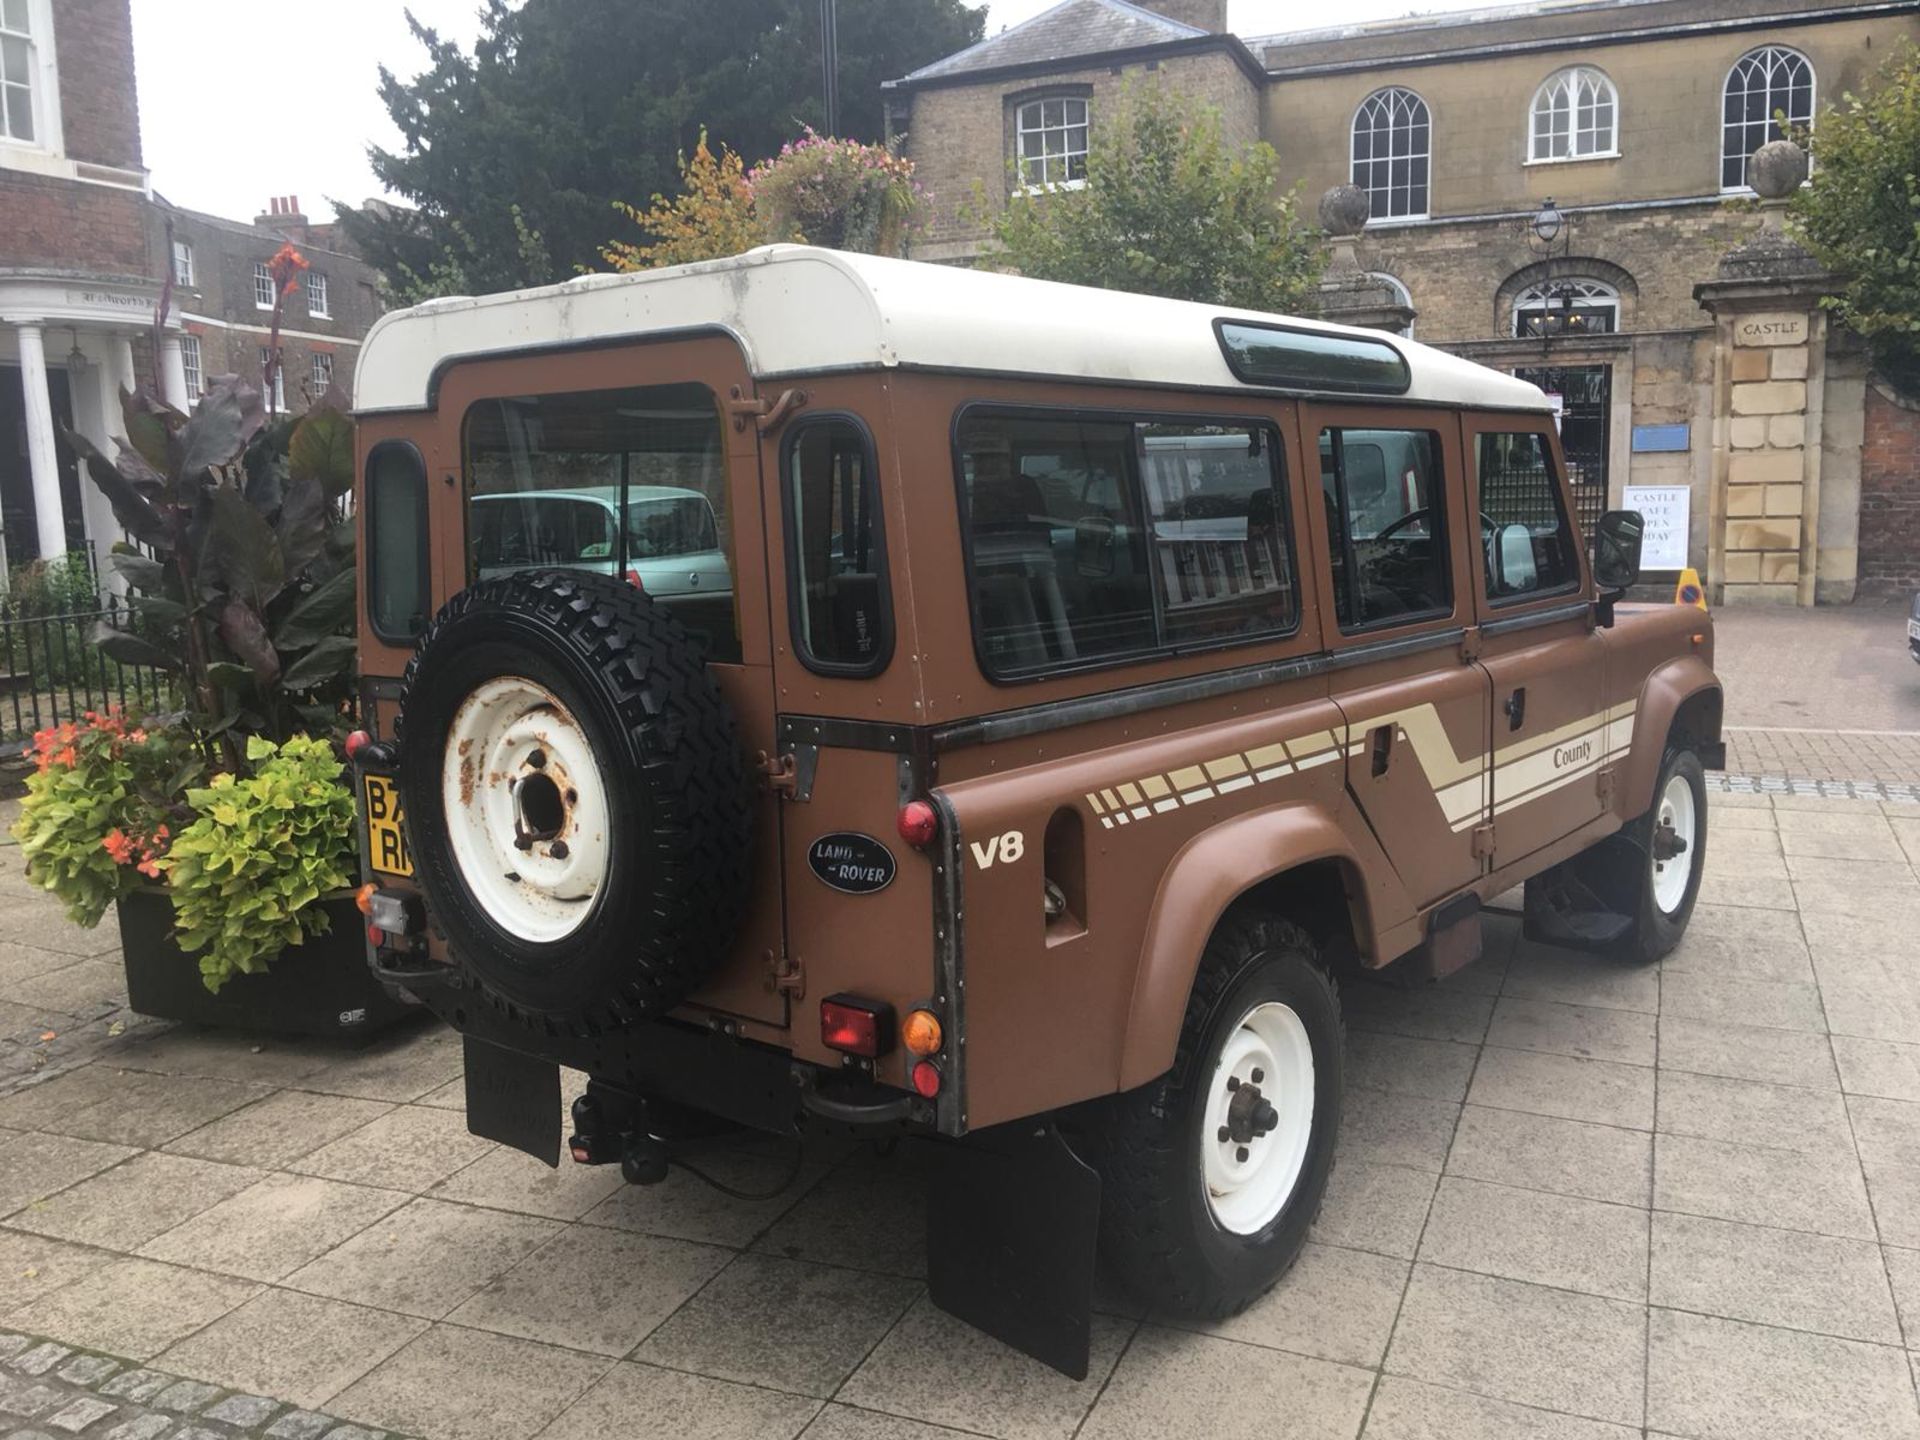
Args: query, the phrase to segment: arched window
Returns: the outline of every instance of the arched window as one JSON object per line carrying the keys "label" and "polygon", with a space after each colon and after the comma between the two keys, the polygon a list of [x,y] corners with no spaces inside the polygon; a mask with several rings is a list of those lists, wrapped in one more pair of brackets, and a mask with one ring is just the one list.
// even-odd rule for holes
{"label": "arched window", "polygon": [[1085,183],[1089,128],[1089,106],[1086,98],[1074,96],[1052,96],[1032,100],[1020,105],[1016,113],[1016,155],[1021,185],[1030,188],[1077,188]]}
{"label": "arched window", "polygon": [[1352,123],[1352,183],[1369,194],[1371,219],[1425,218],[1429,210],[1429,173],[1431,146],[1430,114],[1426,103],[1413,91],[1391,86],[1371,94],[1360,106]]}
{"label": "arched window", "polygon": [[[1812,65],[1801,52],[1778,46],[1766,46],[1747,53],[1731,68],[1724,86],[1721,186],[1724,191],[1738,191],[1747,188],[1747,164],[1754,151],[1772,139],[1788,138],[1787,131],[1810,126],[1814,116],[1815,82]],[[1786,129],[1775,118],[1783,116]]]}
{"label": "arched window", "polygon": [[[1394,275],[1386,272],[1367,272],[1367,277],[1388,289],[1393,295],[1397,304],[1411,311],[1414,307],[1408,287]],[[1413,338],[1413,324],[1409,322],[1393,332],[1405,338]]]}
{"label": "arched window", "polygon": [[1578,65],[1551,75],[1535,94],[1531,111],[1530,158],[1536,162],[1576,159],[1615,154],[1618,149],[1618,95],[1611,81],[1600,70]]}
{"label": "arched window", "polygon": [[1613,333],[1619,329],[1620,307],[1618,290],[1605,282],[1591,279],[1569,278],[1532,285],[1515,296],[1512,309],[1513,333],[1522,337],[1587,335]]}

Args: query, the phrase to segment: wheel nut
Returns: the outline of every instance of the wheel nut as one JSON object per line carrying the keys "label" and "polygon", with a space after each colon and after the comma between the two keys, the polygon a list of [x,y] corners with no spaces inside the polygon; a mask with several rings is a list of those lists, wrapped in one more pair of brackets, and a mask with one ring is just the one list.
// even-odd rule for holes
{"label": "wheel nut", "polygon": [[516,849],[522,851],[529,851],[533,844],[532,838],[525,834],[517,834],[513,842]]}
{"label": "wheel nut", "polygon": [[1221,1143],[1225,1143],[1231,1138],[1231,1133],[1229,1127],[1222,1125],[1217,1132],[1217,1140]]}
{"label": "wheel nut", "polygon": [[1250,1150],[1243,1146],[1236,1149],[1236,1158],[1238,1162],[1245,1163],[1249,1158]]}
{"label": "wheel nut", "polygon": [[1226,1082],[1226,1089],[1230,1092],[1236,1092],[1240,1087],[1241,1083],[1238,1077],[1229,1076]]}
{"label": "wheel nut", "polygon": [[569,847],[565,841],[557,840],[549,846],[549,853],[552,858],[562,860],[567,859],[569,852]]}
{"label": "wheel nut", "polygon": [[1258,1068],[1254,1068],[1251,1072],[1250,1077],[1251,1083],[1256,1084],[1261,1084],[1264,1080],[1264,1071]]}
{"label": "wheel nut", "polygon": [[534,749],[528,756],[526,762],[528,766],[537,769],[543,769],[547,763],[547,757],[544,751],[540,749]]}

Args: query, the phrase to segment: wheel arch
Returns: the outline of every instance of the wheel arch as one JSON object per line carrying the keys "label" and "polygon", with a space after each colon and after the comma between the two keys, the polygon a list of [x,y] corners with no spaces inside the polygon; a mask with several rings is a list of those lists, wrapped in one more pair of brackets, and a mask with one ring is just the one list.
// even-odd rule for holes
{"label": "wheel arch", "polygon": [[1717,768],[1721,753],[1724,692],[1719,680],[1705,660],[1696,655],[1685,655],[1665,661],[1651,672],[1641,692],[1634,730],[1635,741],[1622,769],[1617,808],[1622,820],[1642,815],[1652,803],[1653,789],[1667,743],[1676,733],[1684,735],[1709,768]]}
{"label": "wheel arch", "polygon": [[1194,837],[1174,856],[1162,878],[1148,918],[1135,977],[1116,1089],[1128,1090],[1166,1072],[1173,1065],[1182,1019],[1204,948],[1221,918],[1238,905],[1259,904],[1299,923],[1323,943],[1340,938],[1363,952],[1370,947],[1374,918],[1362,865],[1353,845],[1334,818],[1318,805],[1295,803],[1266,808],[1235,817]]}

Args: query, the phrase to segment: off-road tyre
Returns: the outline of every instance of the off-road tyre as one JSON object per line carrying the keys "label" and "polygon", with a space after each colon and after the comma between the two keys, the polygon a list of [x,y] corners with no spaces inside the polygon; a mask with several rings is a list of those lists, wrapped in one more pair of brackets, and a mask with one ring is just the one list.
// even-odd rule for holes
{"label": "off-road tyre", "polygon": [[[591,572],[525,571],[479,583],[454,596],[427,627],[405,672],[399,708],[400,788],[417,879],[425,893],[432,925],[446,937],[452,959],[485,998],[514,1019],[544,1033],[596,1034],[667,1012],[706,980],[724,954],[747,894],[753,828],[748,785],[734,718],[704,660],[699,642],[638,588]],[[442,787],[442,764],[455,714],[477,687],[506,676],[530,679],[566,706],[587,738],[606,786],[608,875],[578,929],[558,943],[541,943],[507,932],[478,903],[453,854]]]}
{"label": "off-road tyre", "polygon": [[[1278,1281],[1295,1261],[1321,1206],[1332,1168],[1342,1106],[1344,1037],[1337,990],[1311,937],[1297,925],[1254,910],[1225,916],[1208,941],[1190,994],[1172,1069],[1157,1081],[1086,1107],[1076,1128],[1075,1144],[1103,1178],[1099,1242],[1106,1261],[1130,1288],[1177,1315],[1218,1319],[1239,1312]],[[1266,1000],[1281,1001],[1297,1013],[1310,1039],[1314,1072],[1313,1118],[1307,1152],[1290,1195],[1275,1217],[1253,1234],[1236,1234],[1218,1223],[1208,1202],[1200,1141],[1206,1118],[1206,1093],[1226,1038],[1253,1007]]]}
{"label": "off-road tyre", "polygon": [[[1654,785],[1652,805],[1610,841],[1619,853],[1616,860],[1631,878],[1626,894],[1633,925],[1616,950],[1620,958],[1640,964],[1655,962],[1673,949],[1683,936],[1697,899],[1707,853],[1707,804],[1703,766],[1696,753],[1681,740],[1667,746]],[[1688,866],[1685,887],[1677,905],[1669,910],[1658,903],[1653,868],[1656,831],[1662,813],[1662,798],[1673,784],[1683,784],[1690,793],[1695,821],[1687,852],[1666,863],[1684,863]]]}

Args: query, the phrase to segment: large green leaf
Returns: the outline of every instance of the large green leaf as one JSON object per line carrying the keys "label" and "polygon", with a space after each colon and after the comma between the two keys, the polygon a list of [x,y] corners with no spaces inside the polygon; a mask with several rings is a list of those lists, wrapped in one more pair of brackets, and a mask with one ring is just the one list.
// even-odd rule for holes
{"label": "large green leaf", "polygon": [[318,481],[328,498],[338,497],[351,489],[354,477],[354,423],[336,406],[329,403],[330,395],[314,406],[294,430],[289,445],[289,463],[294,479],[310,478]]}
{"label": "large green leaf", "polygon": [[112,659],[124,664],[177,671],[184,667],[182,658],[166,651],[139,636],[116,628],[103,620],[95,624],[90,636],[92,643]]}
{"label": "large green leaf", "polygon": [[[287,569],[274,529],[233,485],[222,484],[211,495],[211,514],[202,569],[210,568],[235,598],[256,611],[263,610],[285,584]],[[203,592],[214,575],[203,577]]]}
{"label": "large green leaf", "polygon": [[231,599],[221,609],[218,622],[219,635],[232,651],[250,667],[256,679],[264,685],[272,683],[280,675],[280,661],[257,610],[240,599]]}
{"label": "large green leaf", "polygon": [[109,565],[133,589],[151,594],[163,591],[171,573],[170,569],[159,561],[143,554],[115,551],[108,558]]}
{"label": "large green leaf", "polygon": [[207,667],[207,678],[215,685],[224,689],[237,689],[243,687],[251,691],[255,673],[247,666],[225,661],[213,661]]}
{"label": "large green leaf", "polygon": [[170,530],[159,511],[84,437],[73,431],[65,431],[65,438],[84,462],[89,476],[109,501],[117,520],[134,537],[165,552],[170,546]]}
{"label": "large green leaf", "polygon": [[233,377],[208,392],[181,433],[180,479],[190,489],[199,484],[209,469],[227,466],[240,456],[247,441],[266,420],[259,391]]}
{"label": "large green leaf", "polygon": [[344,674],[352,663],[356,648],[355,638],[347,636],[328,636],[292,664],[282,675],[282,686],[289,691],[309,690],[333,680]]}
{"label": "large green leaf", "polygon": [[354,615],[355,575],[353,569],[344,569],[302,598],[286,616],[273,636],[276,646],[282,650],[298,650],[341,632],[351,624]]}
{"label": "large green leaf", "polygon": [[163,475],[171,471],[178,459],[174,436],[187,418],[148,391],[135,389],[121,392],[121,405],[124,428],[132,447],[156,473]]}
{"label": "large green leaf", "polygon": [[277,539],[287,578],[298,577],[320,552],[326,540],[329,521],[329,502],[322,484],[311,475],[296,475],[288,486],[276,525]]}

